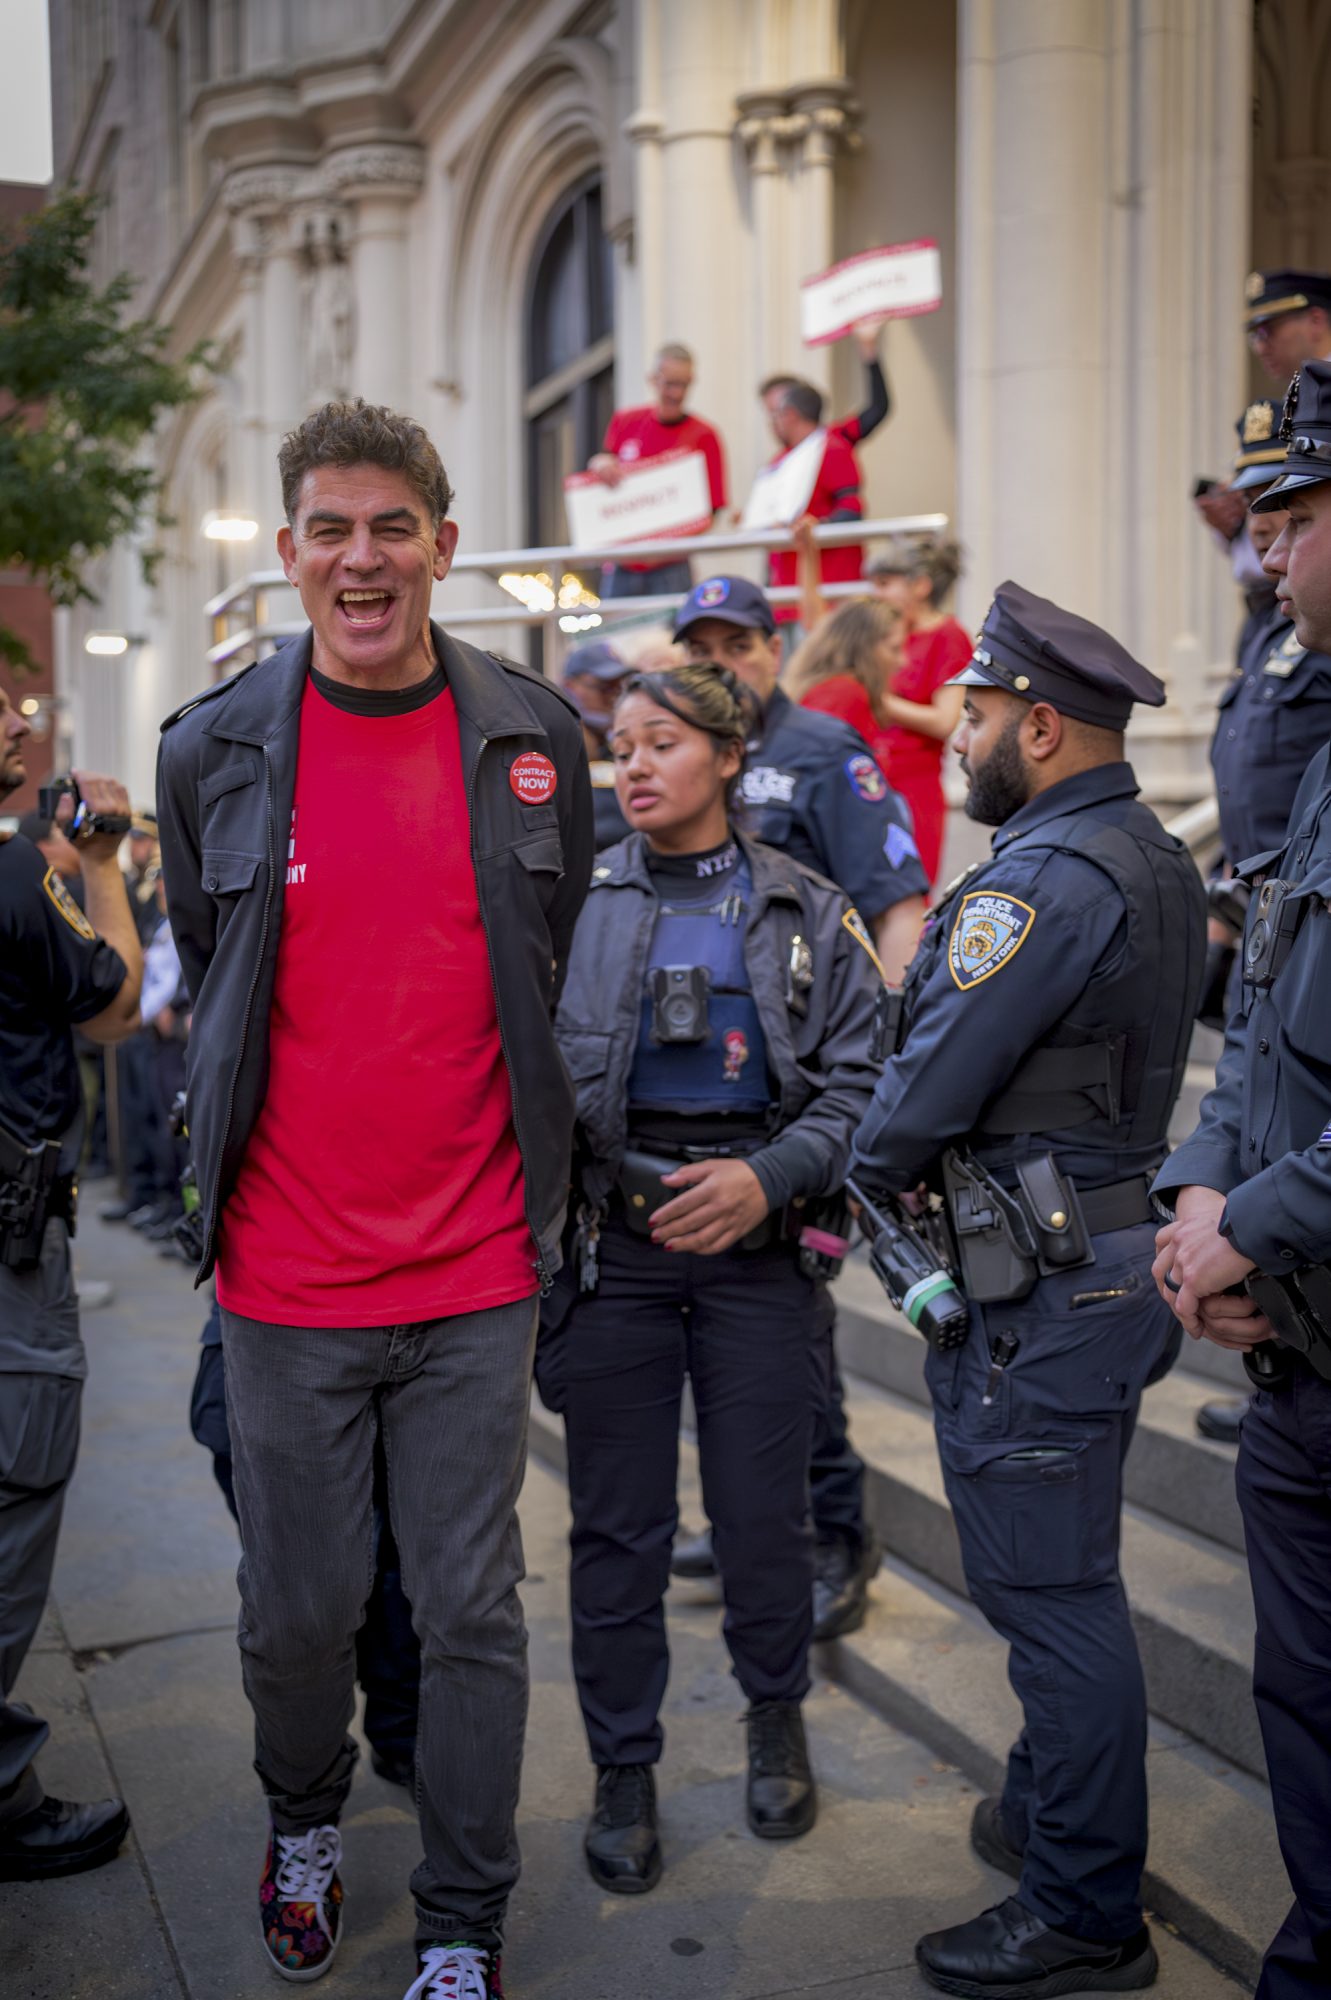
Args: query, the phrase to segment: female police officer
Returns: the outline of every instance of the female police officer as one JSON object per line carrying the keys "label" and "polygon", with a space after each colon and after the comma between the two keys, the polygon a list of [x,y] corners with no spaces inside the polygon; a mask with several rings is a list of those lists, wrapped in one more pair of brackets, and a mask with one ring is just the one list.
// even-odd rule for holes
{"label": "female police officer", "polygon": [[851,1136],[873,1090],[867,1051],[878,978],[860,922],[838,889],[733,829],[727,813],[753,720],[750,695],[728,670],[694,663],[630,682],[616,709],[609,741],[630,836],[601,855],[573,945],[556,1031],[579,1095],[581,1222],[572,1265],[583,1287],[557,1338],[572,1504],[572,1609],[574,1670],[598,1781],[585,1850],[594,1880],[620,1893],[648,1891],[661,1875],[652,1768],[663,1745],[658,1713],[669,1669],[663,1602],[676,1519],[677,1433],[685,1374],[693,1381],[704,1492],[725,1583],[725,1637],[748,1704],[748,1825],[763,1838],[797,1837],[812,1826],[817,1806],[801,1718],[811,1620],[811,1543],[806,1523],[809,1435],[827,1369],[829,1316],[820,1199],[838,1197]]}

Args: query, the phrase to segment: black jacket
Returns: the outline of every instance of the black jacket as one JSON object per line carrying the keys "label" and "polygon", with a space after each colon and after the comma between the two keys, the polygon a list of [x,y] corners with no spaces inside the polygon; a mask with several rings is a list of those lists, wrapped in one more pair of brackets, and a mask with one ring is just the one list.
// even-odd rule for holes
{"label": "black jacket", "polygon": [[[273,992],[285,886],[285,845],[295,787],[300,711],[313,645],[308,632],[166,719],[159,754],[157,795],[160,837],[172,927],[194,1009],[188,1068],[188,1124],[205,1225],[205,1251],[196,1283],[213,1268],[217,1224],[265,1097],[268,1069],[267,1019]],[[525,1208],[543,1288],[559,1261],[558,1243],[566,1202],[574,1100],[551,1026],[576,918],[586,893],[593,853],[590,791],[580,725],[571,705],[543,678],[458,641],[432,626],[434,643],[456,705],[472,830],[472,851],[524,1175]],[[508,776],[516,756],[544,752],[557,768],[555,796],[542,804],[519,800]]]}

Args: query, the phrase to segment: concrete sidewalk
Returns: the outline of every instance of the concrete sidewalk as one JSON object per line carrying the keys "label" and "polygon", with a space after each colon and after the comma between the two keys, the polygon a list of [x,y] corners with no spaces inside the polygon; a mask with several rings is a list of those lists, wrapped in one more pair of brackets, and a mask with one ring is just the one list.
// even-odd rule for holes
{"label": "concrete sidewalk", "polygon": [[[205,1303],[180,1265],[164,1263],[132,1233],[86,1222],[78,1246],[82,1276],[113,1281],[114,1300],[85,1319],[90,1368],[81,1463],[69,1500],[52,1607],[19,1689],[54,1725],[40,1768],[50,1790],[81,1798],[121,1792],[134,1814],[132,1841],[111,1867],[61,1883],[0,1886],[0,1992],[15,2000],[272,2000],[282,1989],[258,1946],[255,1890],[265,1834],[235,1647],[235,1533],[186,1419]],[[971,1855],[965,1835],[975,1794],[956,1772],[828,1683],[816,1686],[806,1713],[822,1792],[819,1825],[804,1842],[774,1846],[753,1840],[743,1826],[741,1698],[727,1670],[714,1607],[671,1606],[673,1665],[661,1790],[667,1875],[650,1898],[600,1897],[583,1870],[579,1840],[593,1785],[568,1667],[565,1492],[550,1472],[533,1464],[523,1499],[533,1689],[521,1818],[524,1874],[511,1910],[504,1976],[513,2000],[766,2000],[814,1992],[824,2000],[920,2000],[929,1991],[912,1967],[914,1938],[1002,1898],[1010,1886]],[[412,1976],[409,1874],[420,1850],[404,1794],[374,1778],[365,1762],[344,1820],[347,1939],[322,1992],[365,2000],[400,2000]],[[1157,1925],[1163,2000],[1232,2000],[1242,1990]]]}

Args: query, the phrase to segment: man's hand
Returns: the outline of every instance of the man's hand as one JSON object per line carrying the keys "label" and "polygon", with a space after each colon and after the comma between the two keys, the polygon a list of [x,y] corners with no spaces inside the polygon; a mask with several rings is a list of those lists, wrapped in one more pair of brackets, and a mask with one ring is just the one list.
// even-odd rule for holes
{"label": "man's hand", "polygon": [[886,316],[881,316],[863,319],[854,326],[854,334],[861,358],[867,364],[873,362],[878,356],[879,342],[882,331],[887,322]]}
{"label": "man's hand", "polygon": [[[128,792],[120,782],[111,778],[76,769],[72,774],[89,813],[130,817],[131,809]],[[78,838],[76,844],[80,859],[96,861],[115,860],[124,836],[119,834],[96,834]],[[74,799],[64,793],[57,803],[56,822],[67,835],[75,811]]]}
{"label": "man's hand", "polygon": [[1274,1337],[1274,1328],[1248,1295],[1222,1294],[1203,1301],[1201,1307],[1201,1334],[1216,1345],[1243,1352]]}
{"label": "man's hand", "polygon": [[594,455],[589,461],[588,470],[603,483],[612,488],[620,485],[625,473],[625,467],[618,457],[613,454],[601,452]]}
{"label": "man's hand", "polygon": [[768,1201],[757,1176],[745,1160],[720,1158],[686,1164],[663,1178],[663,1185],[683,1190],[651,1215],[652,1240],[670,1250],[714,1255],[732,1246],[768,1216]]}
{"label": "man's hand", "polygon": [[1208,1333],[1203,1307],[1241,1281],[1256,1266],[1218,1232],[1226,1197],[1212,1188],[1188,1187],[1179,1192],[1175,1220],[1156,1233],[1157,1254],[1151,1269],[1161,1296],[1194,1339]]}
{"label": "man's hand", "polygon": [[1244,496],[1227,486],[1218,485],[1194,499],[1194,506],[1207,524],[1218,532],[1228,541],[1233,541],[1243,527],[1247,510]]}

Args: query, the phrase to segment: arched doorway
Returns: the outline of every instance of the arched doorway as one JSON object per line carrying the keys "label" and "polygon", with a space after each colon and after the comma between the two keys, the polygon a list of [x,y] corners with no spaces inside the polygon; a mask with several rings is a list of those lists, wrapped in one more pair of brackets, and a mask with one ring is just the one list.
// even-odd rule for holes
{"label": "arched doorway", "polygon": [[600,444],[613,407],[613,288],[611,247],[603,232],[600,176],[593,174],[571,189],[551,215],[532,262],[526,321],[527,528],[530,540],[538,546],[565,542],[567,535],[563,496],[563,478],[584,467]]}

